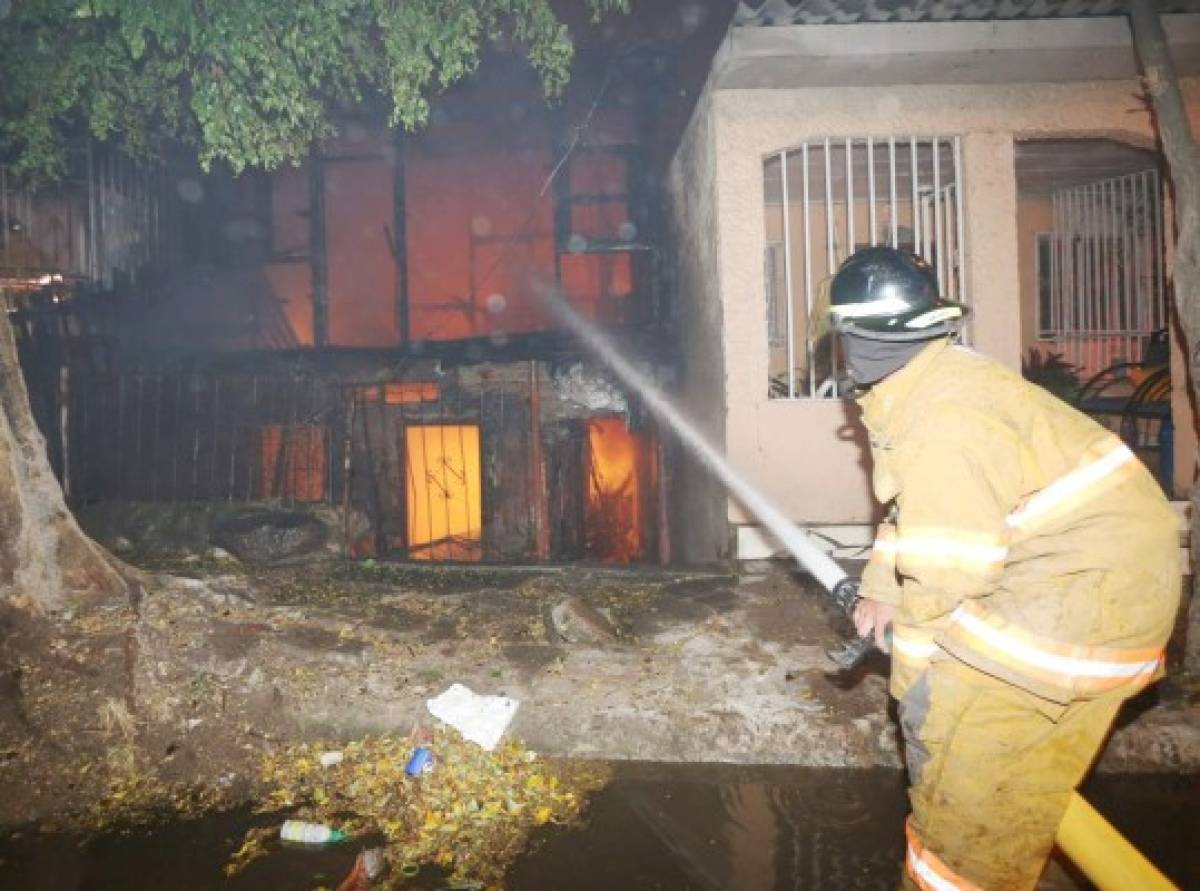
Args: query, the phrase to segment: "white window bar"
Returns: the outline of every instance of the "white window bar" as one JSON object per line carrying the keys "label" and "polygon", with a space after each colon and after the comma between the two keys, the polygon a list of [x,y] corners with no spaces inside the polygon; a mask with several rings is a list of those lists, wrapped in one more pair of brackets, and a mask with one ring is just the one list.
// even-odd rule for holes
{"label": "white window bar", "polygon": [[851,139],[845,139],[846,208],[847,230],[847,242],[843,252],[843,257],[848,257],[855,251],[857,244],[855,234],[855,210],[853,176],[853,144]]}
{"label": "white window bar", "polygon": [[787,169],[787,152],[781,152],[779,157],[780,163],[784,249],[783,273],[785,282],[786,319],[787,369],[788,390],[789,398],[796,393],[795,381],[794,330],[793,307],[790,223],[790,208]]}
{"label": "white window bar", "polygon": [[965,226],[963,210],[964,195],[961,154],[961,138],[956,136],[953,140],[953,160],[956,228],[956,243],[958,251],[955,260],[955,268],[957,272],[958,282],[957,300],[969,305],[968,288],[965,263]]}
{"label": "white window bar", "polygon": [[[835,398],[841,370],[837,339],[816,342],[807,332],[817,296],[841,263],[861,245],[890,243],[906,249],[916,248],[934,265],[943,293],[958,300],[965,297],[967,253],[963,233],[960,143],[955,137],[842,137],[809,140],[764,159],[767,202],[781,205],[781,218],[769,207],[764,272],[770,280],[765,289],[771,377],[770,395],[774,398]],[[907,155],[896,143],[907,144]]]}
{"label": "white window bar", "polygon": [[[825,191],[825,204],[824,208],[826,223],[826,237],[827,275],[832,275],[838,264],[835,241],[832,175],[832,163],[831,140],[827,138],[824,141]],[[830,379],[836,379],[837,357],[837,338],[832,338],[830,342]],[[816,377],[815,368],[810,367],[808,374],[810,379]]]}
{"label": "white window bar", "polygon": [[869,136],[866,143],[867,149],[866,155],[867,159],[868,181],[870,245],[874,247],[877,243],[876,190],[874,155],[874,140]]}
{"label": "white window bar", "polygon": [[[807,141],[802,147],[803,181],[802,197],[803,203],[805,284],[806,332],[810,331],[814,295],[813,290],[812,257],[810,214],[809,148]],[[806,335],[806,356],[807,362],[806,375],[808,379],[808,394],[810,398],[816,396],[815,351],[814,338],[810,335]],[[794,336],[794,332],[789,328],[789,337]],[[791,390],[788,395],[795,397],[795,391]]]}
{"label": "white window bar", "polygon": [[911,185],[912,201],[911,208],[913,239],[914,239],[913,250],[918,255],[922,255],[921,232],[921,225],[919,217],[919,176],[917,142],[916,137],[910,138]]}
{"label": "white window bar", "polygon": [[945,263],[947,276],[946,295],[952,299],[958,300],[958,286],[953,274],[954,260],[958,250],[956,239],[957,231],[954,226],[953,213],[955,186],[949,185],[944,188],[942,205],[943,209],[944,227],[943,231],[946,244],[946,259]]}
{"label": "white window bar", "polygon": [[897,192],[896,157],[896,142],[893,135],[889,140],[889,162],[890,202],[889,209],[891,232],[891,246],[896,249],[899,243],[898,238],[898,215]]}
{"label": "white window bar", "polygon": [[934,236],[936,240],[936,254],[934,258],[936,265],[936,272],[939,294],[944,294],[946,289],[944,273],[945,243],[942,228],[942,220],[939,206],[941,199],[940,154],[940,141],[935,138],[932,145],[933,177],[933,192],[931,198],[933,217]]}
{"label": "white window bar", "polygon": [[931,254],[933,253],[933,236],[934,232],[933,205],[936,196],[932,193],[920,196],[921,220],[921,237],[923,250],[921,253],[925,260],[932,264],[935,259]]}
{"label": "white window bar", "polygon": [[829,139],[824,139],[825,199],[824,210],[827,236],[826,243],[827,273],[831,274],[836,270],[837,264],[835,253],[833,211],[831,143]]}

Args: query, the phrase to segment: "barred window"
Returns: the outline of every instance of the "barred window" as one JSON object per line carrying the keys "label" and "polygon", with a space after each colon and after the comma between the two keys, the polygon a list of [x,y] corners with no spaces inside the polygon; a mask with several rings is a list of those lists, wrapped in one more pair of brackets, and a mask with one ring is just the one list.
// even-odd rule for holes
{"label": "barred window", "polygon": [[841,262],[859,248],[883,244],[910,250],[924,257],[934,267],[943,296],[968,303],[963,212],[961,146],[959,137],[907,137],[812,139],[764,159],[765,281],[769,354],[769,394],[775,398],[836,398],[844,372],[835,338],[826,335],[813,314],[824,314],[822,295]]}

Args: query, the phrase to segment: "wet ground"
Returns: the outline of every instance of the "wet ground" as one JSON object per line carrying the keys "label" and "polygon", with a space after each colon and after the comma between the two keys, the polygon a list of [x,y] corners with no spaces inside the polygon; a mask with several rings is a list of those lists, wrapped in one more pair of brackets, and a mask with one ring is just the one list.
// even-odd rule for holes
{"label": "wet ground", "polygon": [[[614,781],[593,799],[586,825],[576,829],[548,828],[508,873],[505,888],[652,891],[781,891],[785,889],[894,889],[903,852],[902,822],[907,809],[902,776],[898,771],[618,763]],[[225,880],[221,869],[249,826],[278,823],[281,816],[254,816],[245,811],[83,840],[76,837],[31,835],[0,837],[0,886],[25,891],[124,891],[128,889],[296,889],[335,888],[351,866],[359,846],[352,843],[328,848],[275,848],[233,880]],[[1108,775],[1092,778],[1085,790],[1088,799],[1182,888],[1200,888],[1200,775]],[[439,876],[425,871],[400,887],[416,889],[451,889]],[[1088,887],[1054,866],[1047,884],[1055,889]]]}
{"label": "wet ground", "polygon": [[[78,610],[43,632],[46,639],[18,660],[19,696],[6,696],[0,671],[0,827],[68,817],[98,807],[102,818],[121,815],[111,805],[114,789],[136,792],[137,806],[194,797],[177,785],[199,785],[204,795],[187,813],[248,799],[263,755],[304,740],[347,742],[369,735],[405,735],[428,715],[426,701],[457,681],[480,693],[506,695],[521,702],[508,734],[546,757],[692,763],[771,764],[816,768],[897,768],[901,765],[886,689],[887,660],[876,659],[848,681],[832,677],[825,650],[841,640],[838,621],[812,583],[776,567],[757,575],[566,568],[422,567],[338,562],[272,571],[184,564],[191,578],[157,576],[137,615],[119,603]],[[1200,683],[1177,672],[1126,707],[1099,766],[1112,773],[1200,772]],[[570,599],[607,614],[618,631],[613,638],[571,641],[553,633],[550,619],[556,605]],[[15,628],[0,649],[30,636]]]}

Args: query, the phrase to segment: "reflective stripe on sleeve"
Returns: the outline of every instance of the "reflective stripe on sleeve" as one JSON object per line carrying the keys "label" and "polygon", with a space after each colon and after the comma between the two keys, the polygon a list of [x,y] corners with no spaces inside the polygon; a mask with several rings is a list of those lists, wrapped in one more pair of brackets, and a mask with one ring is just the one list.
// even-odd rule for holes
{"label": "reflective stripe on sleeve", "polygon": [[936,855],[924,847],[912,827],[910,818],[906,823],[907,848],[906,865],[909,875],[922,891],[980,891],[978,886],[955,873]]}
{"label": "reflective stripe on sleeve", "polygon": [[888,564],[894,564],[896,553],[896,531],[894,526],[884,525],[879,528],[872,549],[871,559],[876,559]]}
{"label": "reflective stripe on sleeve", "polygon": [[1016,672],[1056,686],[1080,692],[1098,692],[1130,684],[1139,686],[1151,680],[1162,660],[1162,648],[1131,649],[1077,646],[1063,644],[1038,638],[1014,626],[1003,624],[981,614],[973,604],[964,603],[953,611],[947,637]]}
{"label": "reflective stripe on sleeve", "polygon": [[1125,477],[1125,469],[1133,467],[1134,454],[1125,444],[1106,439],[1099,447],[1104,450],[1100,456],[1067,473],[1036,493],[1008,516],[1007,523],[1012,529],[1027,529],[1053,516],[1069,510],[1090,499]]}
{"label": "reflective stripe on sleeve", "polygon": [[953,568],[980,573],[984,573],[1000,567],[1007,557],[1008,549],[998,537],[985,534],[965,532],[939,527],[911,527],[903,529],[894,539],[877,538],[874,549],[882,554],[890,553],[918,565],[940,568]]}
{"label": "reflective stripe on sleeve", "polygon": [[909,662],[926,662],[941,649],[933,640],[931,632],[921,630],[897,624],[893,628],[892,648],[895,656]]}

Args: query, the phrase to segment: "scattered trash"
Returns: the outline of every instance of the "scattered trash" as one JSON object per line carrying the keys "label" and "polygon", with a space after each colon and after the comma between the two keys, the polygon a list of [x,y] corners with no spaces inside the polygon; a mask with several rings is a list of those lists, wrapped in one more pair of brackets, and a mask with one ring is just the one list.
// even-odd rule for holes
{"label": "scattered trash", "polygon": [[427,700],[428,711],[435,717],[459,731],[463,737],[489,751],[493,750],[512,720],[519,704],[517,700],[506,697],[476,694],[462,684],[455,683],[437,697]]}
{"label": "scattered trash", "polygon": [[280,840],[287,842],[295,842],[307,844],[323,844],[340,842],[346,840],[347,834],[341,830],[335,829],[325,824],[313,823],[300,820],[287,820],[280,829]]}
{"label": "scattered trash", "polygon": [[426,747],[417,747],[413,752],[405,767],[405,772],[408,776],[415,777],[419,776],[432,770],[434,766],[434,762],[433,755],[430,749]]}
{"label": "scattered trash", "polygon": [[319,761],[322,766],[327,768],[341,764],[344,758],[344,753],[340,751],[327,751],[320,754]]}
{"label": "scattered trash", "polygon": [[367,891],[371,885],[382,873],[385,865],[383,848],[373,848],[359,853],[350,872],[338,886],[337,891]]}
{"label": "scattered trash", "polygon": [[[611,774],[607,766],[585,762],[553,762],[529,758],[528,751],[514,740],[503,740],[490,752],[441,725],[430,732],[424,728],[396,737],[371,737],[339,745],[345,759],[335,771],[323,769],[318,757],[336,746],[320,742],[283,748],[264,756],[261,777],[266,793],[256,809],[263,814],[286,810],[294,819],[334,825],[353,839],[376,833],[384,838],[384,855],[392,877],[408,877],[426,865],[438,867],[448,882],[476,881],[487,887],[499,887],[506,869],[526,846],[534,830],[543,825],[568,825],[579,819],[590,794],[605,785]],[[437,756],[437,769],[413,783],[405,770],[417,748],[427,748]]]}

